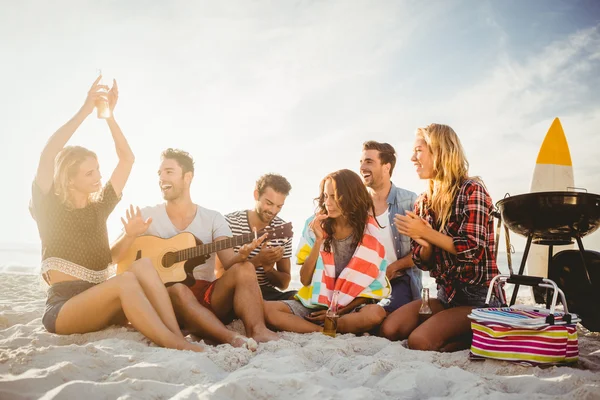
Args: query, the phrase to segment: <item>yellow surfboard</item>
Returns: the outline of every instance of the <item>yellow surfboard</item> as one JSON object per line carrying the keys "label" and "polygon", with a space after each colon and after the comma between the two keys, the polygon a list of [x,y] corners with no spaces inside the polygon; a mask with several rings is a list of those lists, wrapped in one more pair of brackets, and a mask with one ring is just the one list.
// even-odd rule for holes
{"label": "yellow surfboard", "polygon": [[[574,177],[571,157],[567,140],[560,122],[559,118],[555,118],[546,135],[539,151],[531,182],[530,192],[567,191],[574,186]],[[527,274],[535,276],[548,277],[548,246],[532,244],[527,261]],[[554,253],[572,247],[571,244],[566,246],[554,246]]]}

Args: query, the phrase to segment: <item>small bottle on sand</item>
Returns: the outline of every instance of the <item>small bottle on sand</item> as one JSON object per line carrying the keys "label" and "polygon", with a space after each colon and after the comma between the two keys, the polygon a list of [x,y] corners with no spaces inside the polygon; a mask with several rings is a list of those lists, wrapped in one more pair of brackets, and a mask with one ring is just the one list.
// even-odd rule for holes
{"label": "small bottle on sand", "polygon": [[339,319],[338,308],[338,299],[339,291],[334,291],[330,305],[327,311],[325,316],[323,333],[329,336],[334,337],[336,336],[338,317]]}
{"label": "small bottle on sand", "polygon": [[429,289],[427,288],[423,288],[422,291],[422,302],[421,306],[419,310],[419,323],[423,323],[424,322],[432,316],[432,311],[429,305]]}

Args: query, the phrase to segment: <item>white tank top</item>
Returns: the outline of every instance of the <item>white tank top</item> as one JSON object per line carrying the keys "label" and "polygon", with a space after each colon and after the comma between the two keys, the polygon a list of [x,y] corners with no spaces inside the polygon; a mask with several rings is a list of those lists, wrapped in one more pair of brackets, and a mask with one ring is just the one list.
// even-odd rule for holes
{"label": "white tank top", "polygon": [[385,258],[389,265],[397,260],[395,253],[393,237],[393,233],[392,229],[396,229],[394,226],[390,226],[389,215],[389,206],[385,211],[385,212],[378,216],[376,218],[380,226],[383,226],[382,231],[381,240],[386,252]]}

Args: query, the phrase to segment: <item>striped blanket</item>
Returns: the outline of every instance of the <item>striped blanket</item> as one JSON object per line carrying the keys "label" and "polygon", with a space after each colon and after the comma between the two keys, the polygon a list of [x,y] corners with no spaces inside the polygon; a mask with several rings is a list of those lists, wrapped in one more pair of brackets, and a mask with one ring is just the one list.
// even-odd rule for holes
{"label": "striped blanket", "polygon": [[[385,258],[385,249],[380,238],[382,231],[377,224],[374,218],[369,217],[362,240],[357,247],[351,260],[336,280],[334,257],[333,252],[325,252],[321,246],[310,286],[301,288],[295,298],[308,308],[321,308],[329,306],[332,295],[335,290],[339,290],[338,304],[343,307],[347,305],[357,297],[363,297],[375,299],[387,298],[391,293],[391,287],[386,276],[387,262]],[[302,265],[310,253],[316,239],[313,232],[308,227],[314,216],[306,221],[296,255],[298,265]]]}
{"label": "striped blanket", "polygon": [[565,323],[562,319],[562,313],[554,313],[556,323],[552,325],[545,323],[545,318],[548,313],[534,310],[507,308],[475,309],[469,317],[473,320],[471,324],[473,336],[470,354],[476,358],[481,357],[518,362],[531,365],[567,363],[577,361],[578,357],[578,340],[575,322],[578,318],[573,314],[576,318],[570,323]]}

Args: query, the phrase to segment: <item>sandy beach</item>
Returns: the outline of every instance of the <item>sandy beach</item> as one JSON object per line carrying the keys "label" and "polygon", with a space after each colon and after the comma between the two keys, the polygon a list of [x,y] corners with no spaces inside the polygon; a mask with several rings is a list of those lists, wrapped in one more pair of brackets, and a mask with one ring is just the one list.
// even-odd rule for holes
{"label": "sandy beach", "polygon": [[[0,399],[171,399],[288,399],[292,398],[345,399],[423,399],[427,398],[494,399],[543,399],[554,398],[583,399],[600,399],[600,334],[579,330],[580,361],[572,367],[537,368],[489,360],[480,362],[468,360],[468,351],[447,354],[408,350],[403,342],[393,342],[377,337],[358,337],[348,334],[333,339],[320,334],[300,334],[282,333],[279,341],[261,344],[255,353],[227,345],[209,346],[204,354],[158,348],[133,329],[114,327],[93,334],[62,336],[47,333],[41,323],[45,299],[35,275],[2,273],[0,279]],[[240,331],[244,328],[239,321],[234,321],[229,328]]]}

